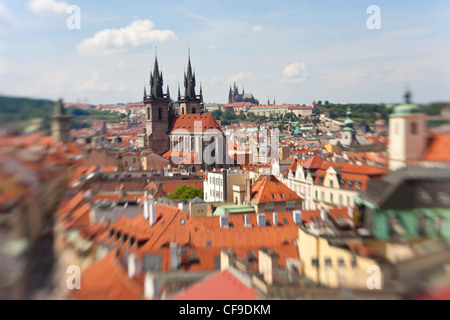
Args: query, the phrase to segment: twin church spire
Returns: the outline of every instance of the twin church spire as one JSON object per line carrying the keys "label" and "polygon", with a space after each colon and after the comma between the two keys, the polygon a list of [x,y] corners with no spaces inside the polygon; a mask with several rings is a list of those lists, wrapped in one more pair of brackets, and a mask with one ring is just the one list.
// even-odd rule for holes
{"label": "twin church spire", "polygon": [[[167,86],[166,94],[163,93],[163,86],[164,84],[162,72],[160,72],[157,57],[155,53],[155,58],[153,70],[150,74],[150,93],[148,96],[146,86],[144,86],[144,99],[148,98],[153,99],[170,99],[169,87]],[[181,96],[180,92],[180,88],[178,86],[178,100],[198,100],[203,101],[202,88],[200,83],[200,91],[199,95],[196,95],[195,88],[196,86],[195,71],[193,71],[190,58],[190,53],[189,51],[187,71],[184,72],[184,87],[185,89],[184,96]]]}

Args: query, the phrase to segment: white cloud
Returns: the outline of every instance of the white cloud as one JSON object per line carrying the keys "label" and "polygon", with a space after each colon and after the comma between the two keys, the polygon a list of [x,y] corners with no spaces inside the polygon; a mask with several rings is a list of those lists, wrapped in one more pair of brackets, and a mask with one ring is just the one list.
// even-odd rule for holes
{"label": "white cloud", "polygon": [[80,54],[88,56],[95,55],[103,55],[117,52],[124,51],[154,42],[163,42],[177,39],[173,31],[169,30],[158,30],[154,29],[155,24],[149,20],[136,20],[126,27],[118,29],[105,29],[96,33],[93,37],[84,40],[78,45],[77,49]]}
{"label": "white cloud", "polygon": [[261,32],[263,30],[263,26],[259,26],[260,25],[256,26],[253,26],[252,29],[253,32]]}
{"label": "white cloud", "polygon": [[218,48],[213,44],[211,44],[207,46],[207,49],[212,50]]}
{"label": "white cloud", "polygon": [[1,1],[0,4],[0,27],[3,26],[11,24],[14,20],[15,22],[15,17],[9,10]]}
{"label": "white cloud", "polygon": [[304,62],[300,63],[299,62],[295,62],[291,64],[284,67],[283,71],[284,79],[285,82],[298,82],[305,81],[308,75],[306,71],[305,64]]}
{"label": "white cloud", "polygon": [[229,80],[231,82],[239,81],[239,80],[251,78],[252,77],[251,73],[246,72],[244,71],[240,71],[240,72],[232,76]]}
{"label": "white cloud", "polygon": [[54,14],[52,15],[65,14],[67,9],[69,5],[68,3],[64,1],[48,0],[33,0],[29,2],[29,8],[35,13],[39,15],[43,15]]}
{"label": "white cloud", "polygon": [[95,70],[91,72],[91,78],[86,81],[80,80],[76,81],[72,89],[73,91],[78,92],[90,91],[105,92],[113,89],[112,83],[108,82],[100,81],[99,72]]}

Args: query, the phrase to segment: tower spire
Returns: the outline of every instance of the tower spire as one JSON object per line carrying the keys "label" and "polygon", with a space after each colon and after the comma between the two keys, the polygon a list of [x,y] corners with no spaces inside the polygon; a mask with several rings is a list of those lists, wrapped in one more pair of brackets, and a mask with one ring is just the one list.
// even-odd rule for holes
{"label": "tower spire", "polygon": [[[151,97],[156,98],[163,98],[163,88],[162,90],[163,84],[163,79],[162,72],[159,71],[159,67],[156,53],[155,51],[155,58],[153,72],[150,77]],[[156,51],[156,47],[155,50]]]}
{"label": "tower spire", "polygon": [[196,84],[195,81],[195,74],[192,69],[190,57],[190,48],[189,46],[188,55],[188,63],[187,70],[185,74],[185,97],[189,99],[194,99],[196,98],[195,89]]}

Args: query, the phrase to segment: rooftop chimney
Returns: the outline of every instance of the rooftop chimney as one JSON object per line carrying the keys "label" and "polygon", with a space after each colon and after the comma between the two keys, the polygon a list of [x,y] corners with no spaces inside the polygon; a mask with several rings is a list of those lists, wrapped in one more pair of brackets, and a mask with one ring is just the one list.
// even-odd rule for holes
{"label": "rooftop chimney", "polygon": [[128,257],[128,274],[129,278],[133,278],[135,275],[139,274],[139,261],[137,257],[134,253],[131,253]]}
{"label": "rooftop chimney", "polygon": [[156,281],[155,276],[148,272],[145,277],[144,286],[144,295],[146,299],[150,300],[155,299],[159,299],[161,294],[161,286],[157,280]]}
{"label": "rooftop chimney", "polygon": [[274,278],[278,272],[278,260],[279,258],[278,254],[272,251],[265,248],[259,249],[258,270],[260,274],[262,274],[264,279],[267,284],[273,284]]}
{"label": "rooftop chimney", "polygon": [[348,207],[348,217],[349,215],[350,219],[353,219],[354,215],[354,209],[352,207]]}
{"label": "rooftop chimney", "polygon": [[227,188],[228,188],[227,184],[227,180],[228,170],[224,169],[222,172],[222,176],[223,198],[223,202],[227,202],[228,200],[228,192]]}
{"label": "rooftop chimney", "polygon": [[180,245],[175,243],[171,243],[170,245],[171,265],[171,271],[175,271],[180,269],[179,268],[181,267],[181,250]]}
{"label": "rooftop chimney", "polygon": [[246,179],[245,197],[248,205],[248,203],[250,203],[252,196],[251,198],[252,183],[251,179]]}
{"label": "rooftop chimney", "polygon": [[144,218],[146,221],[149,217],[149,205],[150,201],[147,199],[144,200],[144,206],[143,204],[144,210]]}
{"label": "rooftop chimney", "polygon": [[221,254],[220,258],[221,268],[222,271],[226,269],[230,266],[234,266],[236,261],[236,253],[234,252],[230,249],[225,248],[221,250]]}
{"label": "rooftop chimney", "polygon": [[157,217],[157,211],[156,204],[152,202],[148,201],[148,213],[149,225],[152,226],[156,223]]}
{"label": "rooftop chimney", "polygon": [[325,223],[327,220],[328,210],[324,209],[320,209],[320,216],[321,220]]}
{"label": "rooftop chimney", "polygon": [[184,210],[182,211],[188,212],[188,207],[187,203],[183,202],[179,202],[181,203],[178,203],[178,209],[180,210]]}

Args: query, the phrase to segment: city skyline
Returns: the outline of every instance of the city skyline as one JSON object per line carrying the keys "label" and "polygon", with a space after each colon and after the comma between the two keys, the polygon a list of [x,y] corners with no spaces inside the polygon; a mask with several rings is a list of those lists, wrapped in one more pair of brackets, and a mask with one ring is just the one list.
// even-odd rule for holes
{"label": "city skyline", "polygon": [[[278,103],[310,104],[314,99],[338,103],[358,102],[365,103],[401,103],[403,90],[408,86],[413,92],[413,102],[422,103],[449,100],[450,66],[449,62],[450,44],[444,41],[449,28],[446,19],[450,12],[450,5],[437,1],[431,1],[425,4],[402,1],[392,4],[387,1],[338,3],[331,2],[293,1],[200,2],[178,1],[174,4],[138,1],[131,4],[119,1],[73,2],[50,0],[34,0],[24,2],[0,1],[0,76],[2,87],[0,94],[55,99],[62,97],[67,101],[87,100],[93,104],[125,103],[142,101],[144,85],[148,86],[156,49],[160,68],[164,76],[164,87],[169,86],[171,95],[176,96],[178,85],[183,88],[183,74],[186,70],[189,47],[197,79],[197,93],[201,82],[205,102],[227,103],[229,86],[236,82],[241,92],[243,87],[262,103],[275,98]],[[66,11],[67,5],[77,5],[80,10],[80,29],[69,30],[66,23],[70,16]],[[381,11],[380,29],[369,29],[366,23],[371,14],[366,11],[370,5],[377,5]]]}

